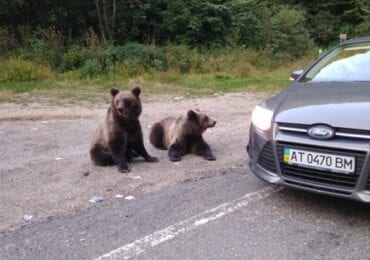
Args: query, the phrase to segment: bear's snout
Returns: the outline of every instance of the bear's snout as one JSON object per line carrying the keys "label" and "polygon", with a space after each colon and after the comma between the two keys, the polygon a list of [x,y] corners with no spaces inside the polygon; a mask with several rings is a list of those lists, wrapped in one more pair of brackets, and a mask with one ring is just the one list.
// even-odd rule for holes
{"label": "bear's snout", "polygon": [[117,109],[119,113],[119,114],[123,114],[124,110],[123,108],[117,108]]}
{"label": "bear's snout", "polygon": [[118,114],[123,117],[127,117],[129,113],[129,111],[127,109],[123,108],[117,108]]}
{"label": "bear's snout", "polygon": [[216,125],[217,121],[212,121],[211,123],[210,121],[209,127],[214,127]]}

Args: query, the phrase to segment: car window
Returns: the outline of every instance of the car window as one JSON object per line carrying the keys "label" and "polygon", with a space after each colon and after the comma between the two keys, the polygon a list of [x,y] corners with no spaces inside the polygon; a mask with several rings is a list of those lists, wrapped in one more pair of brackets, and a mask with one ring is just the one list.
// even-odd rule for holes
{"label": "car window", "polygon": [[327,81],[347,82],[352,81],[370,81],[370,43],[363,43],[361,44],[353,44],[336,48],[327,55],[318,63],[308,71],[302,81],[320,82]]}

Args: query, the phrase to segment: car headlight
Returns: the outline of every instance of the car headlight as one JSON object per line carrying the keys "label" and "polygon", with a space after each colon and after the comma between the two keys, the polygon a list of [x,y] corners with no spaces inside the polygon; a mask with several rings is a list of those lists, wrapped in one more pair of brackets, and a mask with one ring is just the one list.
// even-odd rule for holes
{"label": "car headlight", "polygon": [[273,113],[272,111],[258,105],[254,108],[254,109],[252,113],[252,123],[258,128],[264,131],[265,131],[270,129],[273,115]]}

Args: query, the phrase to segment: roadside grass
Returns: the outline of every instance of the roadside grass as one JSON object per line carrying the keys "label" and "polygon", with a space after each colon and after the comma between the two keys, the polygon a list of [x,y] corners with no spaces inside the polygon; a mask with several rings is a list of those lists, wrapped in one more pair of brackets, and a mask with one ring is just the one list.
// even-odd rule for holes
{"label": "roadside grass", "polygon": [[29,93],[33,101],[40,101],[42,97],[52,100],[66,100],[75,101],[82,100],[94,102],[98,100],[109,91],[112,86],[125,90],[135,85],[141,85],[144,95],[155,94],[160,94],[201,96],[231,92],[257,92],[270,93],[277,92],[289,83],[288,74],[283,78],[276,78],[269,76],[234,77],[227,75],[190,74],[186,75],[179,74],[166,76],[160,75],[156,74],[152,75],[144,75],[132,78],[105,82],[90,80],[70,80],[66,81],[52,80],[45,80],[29,82],[22,82],[0,83],[0,102],[27,102],[27,100],[16,100],[24,93]]}
{"label": "roadside grass", "polygon": [[163,92],[163,91],[182,94],[187,93],[194,95],[205,95],[217,93],[236,92],[242,91],[249,92],[277,92],[289,83],[288,76],[279,78],[266,75],[257,75],[242,77],[236,77],[231,75],[223,74],[210,75],[208,74],[200,74],[178,75],[174,78],[173,75],[164,76],[162,73],[161,75],[156,75],[151,79],[149,81],[160,83],[160,85],[155,85],[155,92]]}
{"label": "roadside grass", "polygon": [[106,98],[110,88],[114,86],[124,90],[130,89],[134,85],[140,85],[143,89],[144,97],[154,94],[166,94],[182,96],[198,96],[211,95],[216,93],[220,94],[230,92],[247,92],[271,94],[277,92],[289,84],[289,77],[292,70],[302,68],[306,68],[315,58],[309,56],[288,64],[272,68],[254,67],[246,73],[233,74],[230,70],[211,72],[191,71],[187,73],[181,73],[177,70],[157,71],[142,71],[137,75],[131,76],[115,72],[111,72],[99,75],[94,78],[83,78],[78,71],[72,71],[65,73],[52,72],[48,71],[41,77],[26,81],[20,82],[16,80],[5,81],[0,81],[0,103],[11,102],[22,103],[33,102],[72,103],[74,102],[85,101],[93,103]]}

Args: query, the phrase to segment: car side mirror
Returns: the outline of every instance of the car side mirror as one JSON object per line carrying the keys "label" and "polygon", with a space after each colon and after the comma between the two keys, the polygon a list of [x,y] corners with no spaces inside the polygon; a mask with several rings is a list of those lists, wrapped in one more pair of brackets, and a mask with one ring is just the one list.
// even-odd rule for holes
{"label": "car side mirror", "polygon": [[298,69],[300,70],[295,70],[291,73],[290,80],[291,81],[296,81],[304,72],[304,70],[302,69]]}

